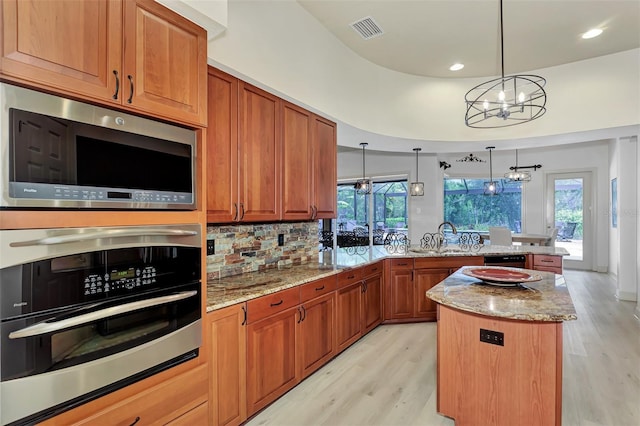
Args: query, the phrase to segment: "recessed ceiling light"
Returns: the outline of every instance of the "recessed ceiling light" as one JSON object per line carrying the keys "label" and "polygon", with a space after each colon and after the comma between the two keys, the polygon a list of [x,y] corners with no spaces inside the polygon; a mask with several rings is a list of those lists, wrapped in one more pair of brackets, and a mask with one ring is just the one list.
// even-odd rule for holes
{"label": "recessed ceiling light", "polygon": [[583,34],[582,33],[582,38],[585,39],[590,39],[599,36],[603,31],[602,29],[594,28],[595,29],[591,29]]}
{"label": "recessed ceiling light", "polygon": [[454,63],[449,69],[452,71],[456,71],[460,70],[464,68],[464,64],[458,63]]}

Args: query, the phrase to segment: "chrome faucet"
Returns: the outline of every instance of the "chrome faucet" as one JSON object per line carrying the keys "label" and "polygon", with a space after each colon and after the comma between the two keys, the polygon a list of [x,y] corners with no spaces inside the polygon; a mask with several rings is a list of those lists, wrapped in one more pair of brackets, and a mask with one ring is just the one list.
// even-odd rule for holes
{"label": "chrome faucet", "polygon": [[437,250],[440,254],[444,240],[444,234],[443,230],[445,225],[449,225],[451,227],[452,231],[453,234],[457,234],[457,230],[454,224],[448,221],[446,221],[441,223],[438,227],[438,233]]}

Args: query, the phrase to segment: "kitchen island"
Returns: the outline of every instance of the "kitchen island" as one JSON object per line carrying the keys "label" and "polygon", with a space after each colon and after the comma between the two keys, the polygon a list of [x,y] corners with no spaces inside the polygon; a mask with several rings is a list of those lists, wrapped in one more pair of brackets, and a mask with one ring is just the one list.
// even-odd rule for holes
{"label": "kitchen island", "polygon": [[480,424],[503,425],[525,424],[530,425],[560,425],[562,416],[562,353],[563,337],[562,322],[577,319],[576,313],[563,276],[543,271],[521,270],[540,280],[521,285],[501,286],[490,285],[463,272],[469,267],[463,267],[427,292],[427,296],[438,303],[437,389],[438,395],[437,412],[455,419],[457,425],[475,425]]}

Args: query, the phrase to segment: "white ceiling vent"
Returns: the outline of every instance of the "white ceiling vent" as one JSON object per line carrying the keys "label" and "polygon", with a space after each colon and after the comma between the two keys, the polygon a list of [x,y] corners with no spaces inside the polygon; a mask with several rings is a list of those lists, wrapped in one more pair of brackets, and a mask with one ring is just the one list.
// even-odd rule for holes
{"label": "white ceiling vent", "polygon": [[373,18],[369,16],[361,19],[350,24],[350,25],[363,39],[367,40],[382,35],[383,31]]}

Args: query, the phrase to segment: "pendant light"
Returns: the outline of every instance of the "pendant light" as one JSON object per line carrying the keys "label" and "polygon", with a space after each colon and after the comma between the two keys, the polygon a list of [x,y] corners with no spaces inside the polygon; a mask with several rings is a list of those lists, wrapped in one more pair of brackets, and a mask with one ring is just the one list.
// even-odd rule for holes
{"label": "pendant light", "polygon": [[496,148],[494,146],[490,146],[485,148],[490,151],[489,152],[490,174],[490,180],[484,183],[484,195],[496,195],[500,190],[499,183],[493,180],[492,171],[492,150]]}
{"label": "pendant light", "polygon": [[527,74],[504,76],[504,46],[503,23],[503,1],[500,0],[500,43],[501,77],[483,83],[471,89],[465,96],[465,100],[467,107],[465,117],[465,123],[468,127],[477,128],[494,128],[511,126],[531,121],[542,116],[546,110],[546,93],[543,87],[547,82],[542,76]]}
{"label": "pendant light", "polygon": [[509,169],[510,171],[503,176],[511,182],[529,182],[531,179],[531,172],[522,169],[528,169],[532,168],[534,171],[542,167],[540,164],[529,166],[518,166],[518,151],[516,148],[516,159],[515,166],[511,166]]}
{"label": "pendant light", "polygon": [[421,148],[415,148],[412,150],[416,152],[416,180],[415,182],[411,182],[410,187],[410,195],[413,196],[423,196],[424,194],[424,182],[419,182],[418,175],[418,155],[421,150]]}
{"label": "pendant light", "polygon": [[364,142],[359,144],[362,146],[362,160],[363,178],[357,181],[354,186],[355,189],[358,194],[371,194],[371,181],[368,179],[366,179],[365,166],[365,148],[369,143]]}

